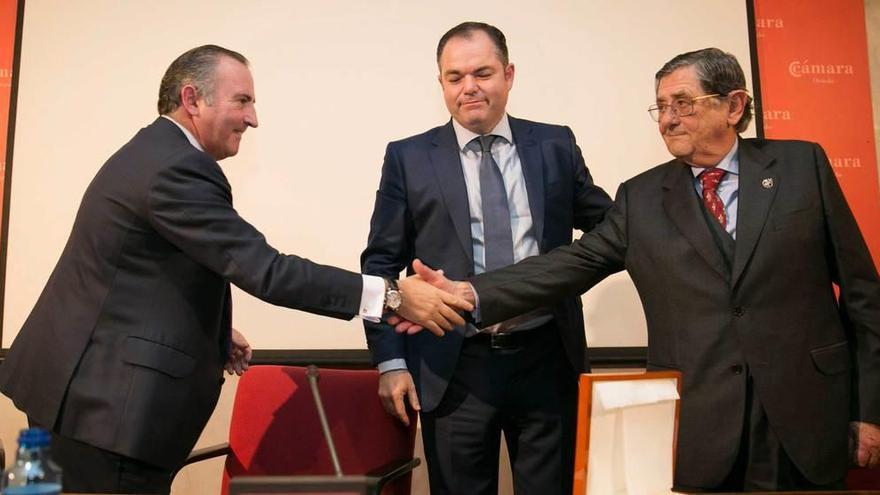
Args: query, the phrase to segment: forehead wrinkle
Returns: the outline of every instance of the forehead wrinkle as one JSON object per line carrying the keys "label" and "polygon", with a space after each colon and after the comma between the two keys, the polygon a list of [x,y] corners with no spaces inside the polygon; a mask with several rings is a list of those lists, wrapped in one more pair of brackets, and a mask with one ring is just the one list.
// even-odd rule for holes
{"label": "forehead wrinkle", "polygon": [[[688,89],[678,89],[667,97],[670,99],[679,99],[683,98],[687,99],[695,97]],[[661,101],[665,99],[659,95],[657,97],[657,101]]]}

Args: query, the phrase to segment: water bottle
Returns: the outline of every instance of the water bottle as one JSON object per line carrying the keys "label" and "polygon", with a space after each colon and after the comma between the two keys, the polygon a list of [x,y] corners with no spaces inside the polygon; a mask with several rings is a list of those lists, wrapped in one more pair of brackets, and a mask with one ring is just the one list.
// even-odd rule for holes
{"label": "water bottle", "polygon": [[50,436],[48,432],[40,428],[30,428],[21,430],[18,441],[19,444],[14,465],[3,473],[2,485],[2,495],[59,495],[61,490],[61,470],[51,459],[49,454]]}

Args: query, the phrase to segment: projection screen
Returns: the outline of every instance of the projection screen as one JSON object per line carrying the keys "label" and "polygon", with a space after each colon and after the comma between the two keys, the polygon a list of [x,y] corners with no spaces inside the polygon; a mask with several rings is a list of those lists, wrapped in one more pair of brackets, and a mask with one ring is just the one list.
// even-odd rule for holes
{"label": "projection screen", "polygon": [[[64,246],[82,193],[101,164],[137,131],[155,118],[159,78],[173,58],[193,46],[212,42],[240,51],[251,60],[256,87],[259,128],[246,132],[239,155],[221,162],[233,188],[235,207],[280,250],[357,271],[365,242],[386,143],[443,124],[450,118],[442,102],[434,54],[439,37],[451,26],[468,19],[493,23],[506,33],[516,75],[508,109],[512,116],[568,125],[573,129],[595,181],[613,195],[620,182],[669,158],[646,107],[654,100],[653,73],[677,53],[715,45],[738,56],[751,81],[746,2],[725,0],[632,0],[460,1],[434,2],[379,0],[293,1],[163,0],[147,2],[32,0],[25,7],[11,187],[2,347],[8,348],[41,291]],[[256,349],[357,349],[366,347],[361,322],[328,319],[266,304],[238,290],[234,294],[234,325],[247,334]],[[635,291],[626,274],[617,274],[585,295],[585,316],[590,346],[645,346],[645,319]]]}

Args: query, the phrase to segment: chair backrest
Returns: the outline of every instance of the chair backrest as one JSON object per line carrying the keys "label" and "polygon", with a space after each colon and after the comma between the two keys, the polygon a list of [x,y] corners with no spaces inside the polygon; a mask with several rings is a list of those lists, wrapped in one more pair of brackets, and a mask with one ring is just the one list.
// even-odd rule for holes
{"label": "chair backrest", "polygon": [[846,479],[846,486],[848,490],[876,490],[880,489],[880,468],[851,468],[848,472]]}
{"label": "chair backrest", "polygon": [[[241,475],[334,475],[331,457],[323,435],[311,390],[303,366],[251,366],[239,381],[233,408],[229,437],[231,453],[226,458],[222,494],[227,495],[229,478]],[[413,457],[416,417],[411,416],[410,427],[405,426],[385,412],[378,397],[378,372],[374,370],[349,370],[321,369],[319,385],[321,396],[343,474],[363,474],[396,460]],[[382,493],[400,495],[409,495],[410,476],[390,485]]]}

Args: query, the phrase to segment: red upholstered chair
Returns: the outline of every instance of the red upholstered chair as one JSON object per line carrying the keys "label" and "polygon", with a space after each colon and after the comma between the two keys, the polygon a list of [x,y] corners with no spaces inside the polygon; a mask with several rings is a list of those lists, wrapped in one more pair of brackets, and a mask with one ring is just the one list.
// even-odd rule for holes
{"label": "red upholstered chair", "polygon": [[846,482],[847,489],[852,490],[876,490],[880,489],[880,468],[866,469],[868,468],[853,468],[848,471]]}
{"label": "red upholstered chair", "polygon": [[[228,446],[218,446],[194,452],[187,463],[227,453],[222,494],[227,495],[230,478],[240,476],[294,475],[333,475],[334,471],[330,453],[324,438],[315,404],[306,376],[306,368],[289,366],[265,366],[251,366],[239,381],[232,413]],[[378,372],[374,370],[347,370],[321,369],[319,388],[342,471],[345,475],[372,474],[379,478],[388,473],[398,477],[386,485],[381,493],[388,495],[406,495],[410,494],[411,470],[419,461],[413,458],[415,432],[415,413],[411,418],[411,427],[406,427],[385,412],[377,395]]]}

